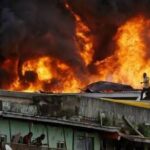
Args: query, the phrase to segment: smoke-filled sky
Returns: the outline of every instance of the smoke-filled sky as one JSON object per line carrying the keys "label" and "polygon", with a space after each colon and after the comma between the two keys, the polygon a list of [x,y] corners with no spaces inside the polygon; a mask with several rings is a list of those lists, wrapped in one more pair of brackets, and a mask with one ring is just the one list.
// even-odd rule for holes
{"label": "smoke-filled sky", "polygon": [[[1,0],[0,3],[0,65],[7,59],[11,59],[11,62],[9,66],[8,70],[2,67],[0,69],[0,83],[3,88],[3,82],[11,83],[12,79],[11,77],[15,73],[10,71],[15,69],[14,61],[17,57],[19,62],[18,69],[20,69],[25,60],[28,60],[32,58],[36,58],[40,56],[44,56],[46,55],[60,60],[74,69],[76,73],[79,78],[84,78],[84,74],[95,71],[93,65],[97,60],[101,60],[114,53],[114,49],[115,45],[113,39],[113,38],[117,31],[118,27],[122,25],[125,21],[139,14],[143,14],[144,16],[149,17],[150,11],[150,0],[82,0],[68,0],[68,3],[74,12],[81,17],[82,21],[88,26],[94,39],[93,48],[94,52],[93,61],[87,67],[79,54],[77,46],[74,41],[75,29],[75,19],[71,13],[66,8],[64,4],[64,0]],[[20,79],[22,75],[19,70],[20,77]]]}
{"label": "smoke-filled sky", "polygon": [[111,50],[114,48],[111,48],[113,43],[112,39],[116,33],[118,27],[122,24],[128,20],[128,19],[141,14],[147,17],[149,17],[150,11],[150,0],[100,0],[70,0],[70,4],[72,4],[72,8],[78,13],[89,26],[93,33],[97,41],[95,44],[96,48],[95,49],[95,59],[102,59],[112,52]]}
{"label": "smoke-filled sky", "polygon": [[[1,26],[0,31],[0,40],[1,56],[5,58],[14,55],[23,55],[28,58],[34,56],[35,53],[40,55],[43,53],[49,54],[62,59],[72,65],[80,64],[82,67],[82,62],[80,58],[76,52],[76,48],[72,40],[74,33],[74,20],[72,16],[65,10],[63,0],[43,0],[45,1],[37,0],[0,0],[0,8],[1,12],[0,19]],[[95,37],[96,42],[95,43],[95,59],[101,59],[108,55],[112,45],[112,38],[116,32],[117,28],[126,20],[131,17],[139,13],[143,13],[149,16],[150,6],[150,0],[136,0],[136,2],[132,0],[76,0],[69,0],[68,2],[72,7],[75,12],[80,15],[84,22],[88,25],[92,32]],[[31,52],[30,56],[29,57],[28,52]],[[49,36],[53,36],[51,40]],[[68,57],[65,56],[67,52]]]}

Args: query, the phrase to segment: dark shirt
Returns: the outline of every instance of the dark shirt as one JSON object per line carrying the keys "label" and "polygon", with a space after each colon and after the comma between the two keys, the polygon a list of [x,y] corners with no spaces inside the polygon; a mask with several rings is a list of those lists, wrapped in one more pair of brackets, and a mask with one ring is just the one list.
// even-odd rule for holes
{"label": "dark shirt", "polygon": [[42,144],[42,139],[39,137],[37,137],[32,143],[35,145],[41,146]]}

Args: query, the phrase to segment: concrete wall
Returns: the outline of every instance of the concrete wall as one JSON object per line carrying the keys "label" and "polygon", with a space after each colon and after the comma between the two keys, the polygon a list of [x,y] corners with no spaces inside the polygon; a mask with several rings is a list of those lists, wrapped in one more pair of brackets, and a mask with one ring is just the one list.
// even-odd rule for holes
{"label": "concrete wall", "polygon": [[4,112],[8,112],[19,113],[26,115],[37,115],[38,114],[37,110],[37,106],[35,105],[30,104],[20,103],[14,102],[2,101],[2,109]]}
{"label": "concrete wall", "polygon": [[[150,123],[150,109],[146,109],[138,107],[132,106],[116,103],[100,100],[100,98],[84,97],[86,96],[76,95],[54,95],[50,96],[46,96],[40,97],[43,99],[48,102],[48,108],[49,108],[47,112],[49,116],[53,116],[57,117],[66,116],[70,118],[73,116],[82,116],[98,120],[100,116],[101,115],[105,117],[107,117],[111,120],[115,121],[116,120],[122,120],[122,116],[124,116],[130,121],[136,124],[143,123]],[[38,97],[35,97],[35,99],[38,99]]]}
{"label": "concrete wall", "polygon": [[39,112],[43,115],[51,117],[61,117],[65,116],[69,118],[69,117],[80,114],[79,113],[80,99],[78,96],[68,95],[63,96],[61,95],[54,95],[50,96],[37,96],[33,97],[33,103],[37,105],[38,107]]}
{"label": "concrete wall", "polygon": [[2,103],[3,111],[10,112],[20,113],[24,115],[41,115],[49,117],[56,117],[60,118],[65,116],[68,120],[69,119],[75,116],[79,118],[81,118],[78,116],[82,116],[95,119],[99,119],[100,115],[108,117],[109,119],[120,120],[122,119],[122,116],[124,116],[130,121],[136,124],[143,123],[150,123],[150,110],[142,108],[131,106],[100,100],[99,98],[95,98],[87,97],[79,95],[50,95],[36,96],[36,95],[32,97],[32,102],[30,98],[30,102],[26,103],[26,101],[20,100],[21,102],[20,103],[16,102],[4,101]]}
{"label": "concrete wall", "polygon": [[80,99],[80,110],[79,114],[86,117],[98,119],[100,115],[104,116],[110,118],[108,119],[121,120],[122,118],[122,116],[124,116],[130,121],[136,124],[143,123],[150,123],[150,109],[146,109],[138,107],[131,106],[105,101],[98,99],[88,97],[83,97],[81,98]]}

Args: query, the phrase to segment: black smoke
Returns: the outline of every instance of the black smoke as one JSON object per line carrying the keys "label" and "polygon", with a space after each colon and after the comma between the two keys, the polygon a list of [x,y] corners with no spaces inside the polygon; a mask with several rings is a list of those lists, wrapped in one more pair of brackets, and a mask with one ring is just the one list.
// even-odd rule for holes
{"label": "black smoke", "polygon": [[93,60],[95,61],[97,60],[101,60],[105,58],[109,55],[113,54],[115,45],[114,44],[113,38],[115,35],[117,31],[118,27],[125,23],[126,21],[135,16],[140,15],[144,15],[144,16],[149,18],[150,16],[150,0],[135,0],[137,1],[131,0],[78,0],[72,1],[74,0],[68,0],[70,4],[76,13],[79,14],[90,28],[95,37],[96,42],[94,43],[95,45],[95,55]]}
{"label": "black smoke", "polygon": [[[94,63],[99,60],[102,60],[107,57],[113,54],[115,45],[113,39],[117,31],[118,27],[125,23],[129,19],[139,14],[143,14],[144,16],[149,17],[150,11],[150,0],[82,0],[68,0],[68,4],[72,7],[72,10],[80,16],[82,20],[90,29],[91,33],[94,37],[94,55],[93,62],[89,66],[89,68],[85,66],[84,62],[79,54],[78,49],[74,40],[75,30],[75,19],[69,11],[65,8],[64,4],[64,0],[1,0],[0,3],[0,67],[6,59],[12,59],[10,60],[18,59],[18,72],[19,76],[23,79],[21,71],[21,67],[25,60],[29,60],[29,59],[47,55],[51,57],[56,58],[69,65],[74,71],[78,78],[83,79],[89,72],[94,70]],[[14,75],[13,70],[13,63],[12,65],[12,70],[9,71],[4,68],[0,68],[0,82],[3,86],[3,82],[11,83]],[[26,76],[29,76],[29,80],[33,80],[35,74],[27,72]]]}

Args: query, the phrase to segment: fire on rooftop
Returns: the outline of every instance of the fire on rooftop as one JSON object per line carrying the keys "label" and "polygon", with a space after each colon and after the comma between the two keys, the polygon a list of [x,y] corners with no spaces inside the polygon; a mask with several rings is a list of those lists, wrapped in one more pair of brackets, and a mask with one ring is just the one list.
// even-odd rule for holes
{"label": "fire on rooftop", "polygon": [[1,39],[0,50],[0,88],[9,90],[20,91],[27,91],[31,92],[40,90],[58,92],[78,92],[83,87],[93,82],[102,80],[131,85],[135,88],[140,88],[140,83],[143,72],[150,74],[150,55],[149,51],[150,35],[149,1],[144,0],[135,2],[132,0],[128,1],[124,0],[120,1],[116,0],[113,1],[109,0],[94,1],[88,0],[87,2],[82,0],[59,0],[53,1],[49,0],[43,1],[25,1],[21,0],[17,2],[1,2],[1,25],[0,35]]}

